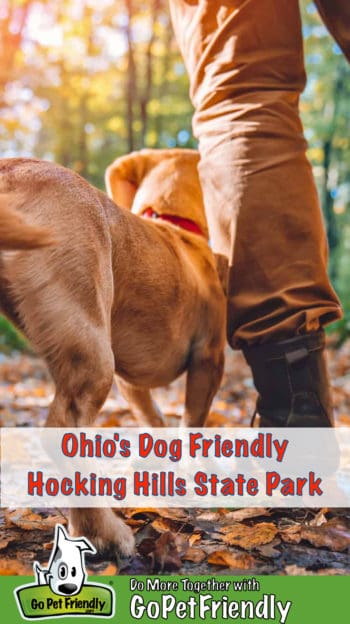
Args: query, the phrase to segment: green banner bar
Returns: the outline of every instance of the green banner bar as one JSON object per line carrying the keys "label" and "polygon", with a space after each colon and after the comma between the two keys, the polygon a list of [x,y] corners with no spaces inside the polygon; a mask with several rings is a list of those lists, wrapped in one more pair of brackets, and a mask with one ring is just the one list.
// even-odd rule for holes
{"label": "green banner bar", "polygon": [[33,577],[0,577],[1,621],[7,624],[16,624],[24,621],[16,600],[16,593],[22,606],[24,616],[32,621],[51,622],[58,618],[64,624],[86,622],[93,616],[93,623],[109,621],[124,624],[161,622],[171,624],[186,622],[197,624],[213,621],[219,623],[234,622],[256,624],[260,623],[299,624],[341,624],[348,621],[350,584],[350,576],[256,577],[207,576],[198,577],[172,576],[135,577],[113,576],[89,577],[89,581],[76,596],[64,597],[53,594],[47,586],[33,586]]}

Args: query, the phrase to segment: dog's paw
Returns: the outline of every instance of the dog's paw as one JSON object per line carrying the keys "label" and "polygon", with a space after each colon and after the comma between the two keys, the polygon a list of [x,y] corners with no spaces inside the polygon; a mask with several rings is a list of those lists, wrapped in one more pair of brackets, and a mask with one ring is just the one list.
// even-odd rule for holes
{"label": "dog's paw", "polygon": [[117,557],[131,557],[135,551],[135,540],[131,529],[124,523],[122,519],[118,518],[111,509],[90,509],[72,509],[70,515],[69,529],[71,535],[87,537],[95,547],[99,554],[111,552]]}
{"label": "dog's paw", "polygon": [[135,551],[135,540],[131,529],[118,517],[114,516],[113,521],[109,519],[108,522],[104,522],[104,527],[100,530],[98,535],[94,539],[95,546],[99,552],[104,552],[113,550],[116,551],[116,555],[124,557],[131,557]]}

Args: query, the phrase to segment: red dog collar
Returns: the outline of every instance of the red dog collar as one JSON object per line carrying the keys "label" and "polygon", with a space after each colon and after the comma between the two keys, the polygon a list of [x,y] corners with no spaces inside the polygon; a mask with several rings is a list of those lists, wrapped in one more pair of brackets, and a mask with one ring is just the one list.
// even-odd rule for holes
{"label": "red dog collar", "polygon": [[192,220],[168,214],[160,214],[155,211],[151,208],[147,208],[142,214],[142,217],[146,218],[155,219],[160,219],[166,221],[192,233],[206,237],[199,225]]}

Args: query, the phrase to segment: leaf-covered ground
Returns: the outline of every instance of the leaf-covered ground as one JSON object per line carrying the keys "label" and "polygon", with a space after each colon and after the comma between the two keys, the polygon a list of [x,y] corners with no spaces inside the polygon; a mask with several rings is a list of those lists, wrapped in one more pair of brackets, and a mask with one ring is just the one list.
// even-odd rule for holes
{"label": "leaf-covered ground", "polygon": [[[101,574],[148,574],[152,573],[207,574],[350,574],[350,509],[218,509],[214,510],[156,509],[128,509],[121,511],[124,518],[134,531],[137,545],[137,555],[130,561],[118,561],[111,556],[101,559],[91,558],[88,563],[89,572]],[[53,395],[53,386],[41,360],[24,355],[7,356],[0,354],[0,426],[43,426],[47,407]],[[0,575],[31,574],[34,559],[47,563],[52,546],[53,528],[57,522],[66,523],[66,510],[13,509],[0,511]],[[253,411],[255,394],[249,371],[240,353],[228,351],[224,378],[206,425],[219,427],[248,425]],[[337,350],[329,349],[329,357],[338,426],[350,426],[350,341]],[[168,426],[178,425],[184,398],[184,378],[154,393],[157,401],[167,416]],[[97,421],[97,425],[110,427],[135,425],[134,420],[126,404],[114,387]]]}

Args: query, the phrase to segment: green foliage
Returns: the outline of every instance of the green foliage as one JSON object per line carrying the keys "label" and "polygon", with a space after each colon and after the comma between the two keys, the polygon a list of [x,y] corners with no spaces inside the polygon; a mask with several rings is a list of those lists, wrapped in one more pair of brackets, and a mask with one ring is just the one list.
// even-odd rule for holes
{"label": "green foliage", "polygon": [[0,316],[0,351],[10,351],[15,350],[22,351],[27,349],[27,344],[25,340],[20,333],[16,331],[10,323],[4,318]]}

